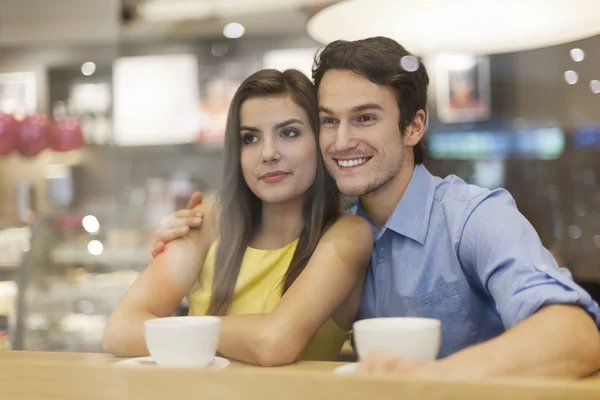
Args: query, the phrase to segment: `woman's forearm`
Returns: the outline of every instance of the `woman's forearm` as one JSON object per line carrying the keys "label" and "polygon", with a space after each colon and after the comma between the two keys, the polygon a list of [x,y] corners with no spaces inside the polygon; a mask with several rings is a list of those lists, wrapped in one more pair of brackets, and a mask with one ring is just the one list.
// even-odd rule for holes
{"label": "woman's forearm", "polygon": [[[283,365],[293,362],[298,355],[302,346],[294,344],[293,338],[285,339],[286,333],[280,329],[274,329],[269,323],[269,315],[261,314],[246,315],[222,317],[220,340],[218,350],[224,357],[252,364],[267,366]],[[136,357],[149,355],[145,340],[144,327],[144,321],[158,317],[142,310],[121,315],[117,314],[112,315],[107,324],[103,339],[103,346],[105,351],[119,357]]]}
{"label": "woman's forearm", "polygon": [[158,317],[147,312],[139,311],[125,314],[113,314],[110,318],[105,329],[103,339],[103,347],[105,351],[116,356],[125,357],[132,357],[145,356],[149,355],[145,340],[144,327],[144,321]]}
{"label": "woman's forearm", "polygon": [[268,314],[254,314],[252,315],[243,315],[222,317],[220,342],[218,350],[224,357],[248,363],[264,366],[273,366],[293,363],[304,346],[298,339],[287,333],[285,329],[278,328],[271,323],[272,320]]}

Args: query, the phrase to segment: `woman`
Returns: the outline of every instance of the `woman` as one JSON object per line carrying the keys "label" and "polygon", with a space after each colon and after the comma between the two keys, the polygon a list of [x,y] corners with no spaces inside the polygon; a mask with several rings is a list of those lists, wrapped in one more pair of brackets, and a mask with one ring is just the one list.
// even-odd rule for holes
{"label": "woman", "polygon": [[106,351],[121,356],[139,356],[148,354],[144,338],[143,322],[148,319],[171,316],[184,297],[188,295],[191,315],[216,315],[222,317],[221,338],[218,351],[225,357],[264,366],[281,365],[300,359],[334,360],[338,355],[358,308],[363,283],[372,249],[372,230],[366,221],[354,215],[340,216],[340,199],[335,183],[326,171],[318,147],[318,103],[311,82],[299,71],[262,70],[246,79],[233,97],[228,116],[225,140],[225,174],[223,187],[216,207],[216,223],[211,223],[211,210],[204,210],[205,220],[201,228],[169,243],[129,289],[110,317],[105,330],[103,343]]}

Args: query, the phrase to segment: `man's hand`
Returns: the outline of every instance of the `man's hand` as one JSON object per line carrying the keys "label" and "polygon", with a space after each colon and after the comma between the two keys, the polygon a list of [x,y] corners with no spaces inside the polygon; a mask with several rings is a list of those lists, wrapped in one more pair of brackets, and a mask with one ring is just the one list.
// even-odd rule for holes
{"label": "man's hand", "polygon": [[154,258],[163,251],[167,243],[185,235],[193,228],[197,228],[202,225],[204,214],[193,209],[203,202],[203,194],[200,192],[195,192],[191,197],[188,203],[188,209],[183,209],[179,210],[162,220],[161,226],[156,231],[153,242],[151,246],[151,253]]}
{"label": "man's hand", "polygon": [[561,304],[547,305],[502,334],[482,343],[473,345],[433,362],[421,363],[410,360],[396,354],[373,352],[362,358],[357,371],[365,373],[394,373],[415,376],[439,376],[478,379],[494,377],[525,377],[569,379],[579,379],[597,372],[600,368],[600,337],[597,324],[584,309],[578,306]]}
{"label": "man's hand", "polygon": [[427,363],[407,358],[401,355],[380,351],[371,351],[365,358],[360,361],[357,372],[359,373],[382,374],[400,374],[409,376],[431,376],[437,374],[434,366],[435,362]]}

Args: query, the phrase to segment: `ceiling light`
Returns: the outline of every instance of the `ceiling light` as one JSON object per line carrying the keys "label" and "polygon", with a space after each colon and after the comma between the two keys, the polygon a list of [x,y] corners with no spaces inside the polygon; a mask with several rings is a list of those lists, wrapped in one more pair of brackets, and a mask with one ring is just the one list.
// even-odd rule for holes
{"label": "ceiling light", "polygon": [[90,76],[95,72],[96,68],[96,67],[95,63],[91,62],[86,62],[82,65],[81,70],[82,74],[86,76]]}
{"label": "ceiling light", "polygon": [[580,227],[575,225],[572,225],[568,227],[568,233],[571,238],[575,240],[579,239],[582,235],[582,231]]}
{"label": "ceiling light", "polygon": [[416,71],[419,67],[419,60],[413,56],[403,56],[400,61],[401,66],[405,71],[412,72]]}
{"label": "ceiling light", "polygon": [[453,1],[439,0],[348,0],[326,7],[311,18],[307,25],[307,31],[312,38],[322,43],[328,43],[337,39],[356,40],[374,36],[385,36],[395,39],[409,50],[417,54],[436,52],[460,52],[486,54],[519,51],[566,43],[600,34],[600,1],[594,0],[485,0],[457,0]]}
{"label": "ceiling light", "polygon": [[564,76],[565,79],[568,84],[573,85],[577,83],[579,78],[577,72],[572,70],[567,70],[569,71],[565,71]]}
{"label": "ceiling light", "polygon": [[97,240],[93,240],[88,243],[88,244],[87,248],[89,253],[95,256],[98,256],[102,254],[104,250],[104,246],[103,246],[102,242],[101,242]]}
{"label": "ceiling light", "polygon": [[86,215],[82,220],[82,225],[86,232],[93,234],[97,233],[100,229],[100,225],[98,220],[95,216],[91,215]]}
{"label": "ceiling light", "polygon": [[134,0],[138,3],[136,11],[141,20],[155,22],[172,22],[186,20],[202,20],[220,18],[236,19],[243,16],[254,16],[266,13],[287,12],[294,12],[304,7],[316,6],[330,4],[332,0],[216,0]]}
{"label": "ceiling light", "polygon": [[214,56],[219,57],[223,56],[227,53],[228,49],[228,47],[226,43],[214,43],[211,48],[211,52]]}
{"label": "ceiling light", "polygon": [[600,81],[598,80],[593,80],[591,81],[590,82],[590,88],[594,94],[600,94]]}
{"label": "ceiling light", "polygon": [[245,32],[245,29],[243,25],[239,23],[229,23],[224,27],[223,34],[225,37],[235,39],[235,38],[239,38],[243,36]]}
{"label": "ceiling light", "polygon": [[578,62],[579,62],[583,61],[585,57],[585,53],[582,49],[578,48],[574,48],[570,50],[570,55],[573,61]]}
{"label": "ceiling light", "polygon": [[456,54],[448,53],[446,54],[441,54],[436,57],[436,61],[441,65],[445,67],[450,70],[457,71],[465,71],[470,69],[476,65],[477,61],[475,56],[467,54]]}

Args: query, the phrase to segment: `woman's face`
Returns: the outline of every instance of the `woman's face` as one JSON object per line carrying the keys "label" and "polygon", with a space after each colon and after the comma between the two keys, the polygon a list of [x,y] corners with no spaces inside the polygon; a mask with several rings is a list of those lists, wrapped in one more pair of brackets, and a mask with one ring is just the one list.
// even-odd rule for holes
{"label": "woman's face", "polygon": [[315,180],[317,165],[317,155],[315,135],[310,125],[307,113],[286,95],[267,97],[256,97],[248,99],[242,104],[240,113],[241,157],[241,167],[244,178],[251,191],[262,201],[268,203],[281,203],[295,200],[303,196]]}

